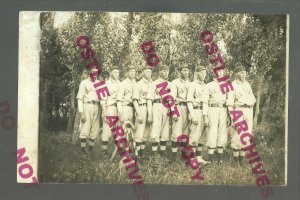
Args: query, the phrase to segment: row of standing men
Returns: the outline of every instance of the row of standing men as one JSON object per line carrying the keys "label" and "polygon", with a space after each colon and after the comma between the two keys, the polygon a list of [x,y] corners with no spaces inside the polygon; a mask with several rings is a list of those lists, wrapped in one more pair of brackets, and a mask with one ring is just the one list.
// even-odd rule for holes
{"label": "row of standing men", "polygon": [[[161,156],[166,156],[167,141],[171,140],[171,147],[170,162],[176,161],[177,152],[178,148],[177,139],[180,135],[185,134],[189,136],[189,144],[196,153],[196,157],[199,162],[205,162],[202,151],[204,145],[208,147],[208,159],[221,158],[228,140],[227,125],[230,118],[227,111],[238,108],[243,111],[243,117],[247,123],[249,132],[252,133],[253,115],[253,107],[256,101],[249,83],[246,79],[246,71],[244,67],[240,66],[235,68],[236,79],[232,82],[234,90],[222,95],[218,81],[216,79],[206,84],[204,81],[208,70],[203,66],[197,66],[194,73],[194,81],[190,82],[189,79],[190,70],[187,65],[183,65],[177,68],[180,77],[170,82],[168,80],[169,70],[169,66],[157,66],[159,75],[157,80],[152,81],[152,68],[144,67],[141,72],[142,77],[140,81],[136,81],[136,69],[133,65],[127,68],[127,78],[121,82],[119,80],[119,69],[115,67],[110,68],[109,78],[106,82],[110,95],[104,98],[99,101],[93,83],[89,77],[81,82],[77,96],[79,113],[81,117],[80,141],[82,151],[86,152],[87,146],[90,153],[94,154],[93,148],[96,140],[100,132],[100,118],[103,119],[103,126],[101,138],[103,154],[107,156],[108,145],[112,135],[111,130],[105,116],[119,116],[120,124],[130,120],[135,125],[134,134],[134,139],[136,146],[136,155],[138,159],[143,159],[146,141],[150,141],[152,150],[151,154],[156,155],[159,149]],[[156,85],[166,81],[172,95],[175,100],[180,116],[169,117],[167,114],[170,110],[162,104],[162,98]],[[241,163],[245,154],[243,150],[237,133],[234,133],[231,142],[231,146],[234,160]],[[223,76],[226,71],[220,71],[218,76]],[[207,134],[203,134],[206,127],[207,129]],[[100,116],[100,109],[102,109],[102,116]]]}

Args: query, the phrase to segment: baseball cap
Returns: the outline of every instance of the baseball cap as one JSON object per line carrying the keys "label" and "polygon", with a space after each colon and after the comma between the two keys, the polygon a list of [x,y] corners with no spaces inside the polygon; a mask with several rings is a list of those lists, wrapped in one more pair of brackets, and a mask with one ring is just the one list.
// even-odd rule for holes
{"label": "baseball cap", "polygon": [[207,69],[203,66],[198,66],[197,68],[196,66],[195,72],[199,72]]}
{"label": "baseball cap", "polygon": [[244,68],[245,67],[239,66],[235,68],[234,72],[237,73],[242,71],[246,71],[246,69]]}

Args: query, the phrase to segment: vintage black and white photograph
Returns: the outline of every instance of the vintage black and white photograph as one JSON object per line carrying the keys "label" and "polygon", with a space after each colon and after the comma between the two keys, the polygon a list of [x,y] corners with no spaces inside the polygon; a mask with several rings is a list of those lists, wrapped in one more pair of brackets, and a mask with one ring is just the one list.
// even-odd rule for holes
{"label": "vintage black and white photograph", "polygon": [[[234,14],[212,13],[108,12],[36,12],[34,26],[24,25],[32,22],[30,16],[34,12],[22,12],[20,16],[20,63],[27,60],[27,67],[31,66],[30,51],[36,54],[35,66],[36,74],[19,67],[19,79],[25,76],[33,82],[19,82],[19,90],[24,92],[24,101],[30,101],[31,96],[37,102],[33,111],[20,116],[29,121],[36,122],[37,134],[32,133],[38,143],[31,152],[36,156],[34,169],[40,183],[166,184],[173,185],[237,185],[242,186],[287,185],[287,124],[288,110],[287,100],[288,61],[287,50],[289,15],[277,14],[260,14],[238,13]],[[24,123],[19,132],[18,144],[31,145],[31,141],[26,139],[29,133],[24,133],[26,128]],[[37,88],[36,92],[26,92],[21,88],[30,88],[33,84]]]}

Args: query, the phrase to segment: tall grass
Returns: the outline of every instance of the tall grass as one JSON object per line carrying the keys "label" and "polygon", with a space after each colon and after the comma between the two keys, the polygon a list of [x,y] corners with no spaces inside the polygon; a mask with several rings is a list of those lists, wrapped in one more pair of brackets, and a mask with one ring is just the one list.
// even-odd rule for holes
{"label": "tall grass", "polygon": [[[61,132],[52,134],[44,133],[40,141],[39,178],[40,182],[79,183],[118,183],[122,184],[133,183],[128,178],[126,171],[119,170],[119,161],[114,162],[103,158],[99,142],[95,146],[95,155],[96,159],[93,161],[82,156],[79,145],[72,145],[70,135]],[[142,166],[139,166],[140,170],[139,174],[143,177],[145,184],[189,184],[193,185],[197,184],[216,185],[255,185],[256,177],[251,174],[251,166],[246,163],[242,168],[233,165],[229,143],[224,154],[224,162],[219,164],[217,163],[212,163],[202,166],[202,174],[206,180],[202,181],[197,180],[193,181],[191,178],[196,172],[185,165],[184,161],[180,159],[180,154],[178,151],[178,157],[176,162],[170,164],[165,158],[157,157],[154,159],[149,155],[150,149],[149,144],[147,144],[146,153],[146,159]],[[284,147],[284,130],[274,126],[264,124],[256,127],[255,131],[255,142],[261,158],[264,164],[263,168],[268,176],[272,185],[285,185],[284,181],[285,173],[284,169],[285,163],[284,156],[285,152]],[[112,152],[113,147],[111,143],[109,149]],[[167,150],[170,154],[170,144]]]}

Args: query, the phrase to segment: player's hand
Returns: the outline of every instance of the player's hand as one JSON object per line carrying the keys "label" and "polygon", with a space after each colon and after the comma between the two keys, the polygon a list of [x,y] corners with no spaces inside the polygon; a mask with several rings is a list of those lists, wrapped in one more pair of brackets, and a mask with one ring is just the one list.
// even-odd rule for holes
{"label": "player's hand", "polygon": [[103,111],[102,114],[103,121],[108,124],[109,122],[107,118],[105,117],[107,116],[105,111]]}
{"label": "player's hand", "polygon": [[143,118],[141,114],[137,114],[137,119],[140,124],[144,123],[143,122]]}
{"label": "player's hand", "polygon": [[196,117],[192,117],[192,122],[195,126],[196,125],[198,124],[198,119]]}
{"label": "player's hand", "polygon": [[227,121],[226,119],[227,127],[228,127],[232,125],[231,119],[230,116],[227,116]]}
{"label": "player's hand", "polygon": [[153,119],[152,115],[149,115],[147,121],[150,125],[151,123],[152,125]]}
{"label": "player's hand", "polygon": [[176,116],[172,116],[172,120],[173,122],[177,122],[178,121],[178,117]]}
{"label": "player's hand", "polygon": [[121,123],[122,124],[123,124],[125,120],[124,121],[124,117],[123,113],[120,113],[119,116],[119,120]]}
{"label": "player's hand", "polygon": [[236,130],[236,127],[233,120],[231,120],[231,124],[232,128]]}
{"label": "player's hand", "polygon": [[208,119],[208,116],[205,115],[203,119],[203,122],[205,127],[209,127],[210,125],[210,123]]}
{"label": "player's hand", "polygon": [[84,123],[86,122],[86,118],[85,118],[84,114],[81,114],[81,122]]}

